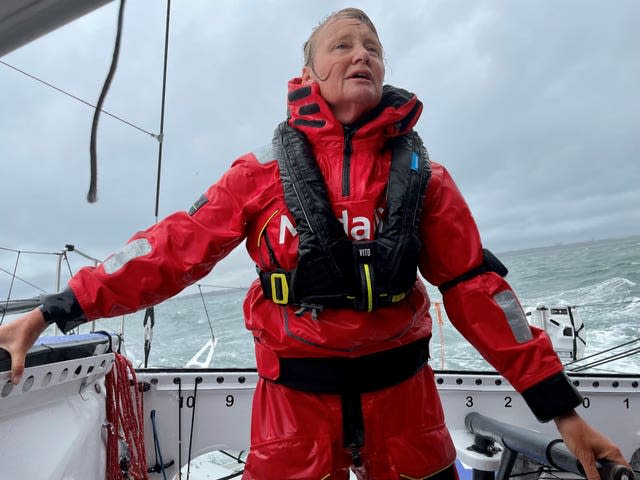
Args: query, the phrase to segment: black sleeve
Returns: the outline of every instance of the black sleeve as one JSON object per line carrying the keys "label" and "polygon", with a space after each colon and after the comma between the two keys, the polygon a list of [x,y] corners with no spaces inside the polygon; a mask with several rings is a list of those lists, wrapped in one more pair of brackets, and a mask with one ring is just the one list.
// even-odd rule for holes
{"label": "black sleeve", "polygon": [[536,417],[542,422],[546,422],[557,416],[566,414],[582,403],[582,397],[572,384],[564,372],[560,372],[544,380],[522,392],[522,396]]}
{"label": "black sleeve", "polygon": [[64,290],[56,294],[45,294],[40,297],[42,304],[40,308],[47,324],[55,323],[63,333],[67,333],[81,324],[88,321],[80,305],[71,289],[68,287]]}

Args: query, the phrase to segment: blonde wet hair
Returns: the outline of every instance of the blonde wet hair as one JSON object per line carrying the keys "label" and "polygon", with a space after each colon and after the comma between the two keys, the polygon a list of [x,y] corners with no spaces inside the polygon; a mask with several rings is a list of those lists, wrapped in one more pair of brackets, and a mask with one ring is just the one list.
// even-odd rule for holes
{"label": "blonde wet hair", "polygon": [[377,31],[374,24],[364,11],[356,8],[345,8],[330,14],[317,26],[313,30],[311,34],[303,46],[304,61],[304,65],[313,68],[313,64],[315,49],[315,45],[317,37],[322,30],[331,22],[338,19],[348,18],[357,20],[367,26],[375,36],[379,43],[381,43],[379,39]]}

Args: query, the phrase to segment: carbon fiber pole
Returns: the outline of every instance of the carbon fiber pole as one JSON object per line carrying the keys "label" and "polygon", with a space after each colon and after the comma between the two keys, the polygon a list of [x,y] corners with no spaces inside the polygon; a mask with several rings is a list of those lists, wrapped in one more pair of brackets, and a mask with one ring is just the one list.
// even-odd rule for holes
{"label": "carbon fiber pole", "polygon": [[[568,449],[562,441],[541,433],[521,427],[501,422],[473,411],[465,417],[465,425],[470,432],[485,438],[489,438],[502,444],[505,448],[523,455],[530,459],[546,465],[554,467],[567,472],[584,475],[584,469],[578,460]],[[626,466],[606,461],[598,461],[597,466],[602,480],[634,480],[634,473]]]}

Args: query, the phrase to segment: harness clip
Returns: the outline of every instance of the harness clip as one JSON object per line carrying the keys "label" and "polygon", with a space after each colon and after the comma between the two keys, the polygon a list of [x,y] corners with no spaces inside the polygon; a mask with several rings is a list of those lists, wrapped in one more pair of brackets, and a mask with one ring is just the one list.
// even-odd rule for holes
{"label": "harness clip", "polygon": [[322,305],[312,304],[301,304],[301,308],[295,312],[295,316],[302,316],[306,311],[311,311],[311,315],[313,320],[317,320],[318,316],[318,313],[323,311],[324,307]]}
{"label": "harness clip", "polygon": [[284,305],[288,304],[289,298],[289,289],[286,275],[283,273],[275,273],[275,272],[270,275],[271,297],[272,301],[277,304]]}

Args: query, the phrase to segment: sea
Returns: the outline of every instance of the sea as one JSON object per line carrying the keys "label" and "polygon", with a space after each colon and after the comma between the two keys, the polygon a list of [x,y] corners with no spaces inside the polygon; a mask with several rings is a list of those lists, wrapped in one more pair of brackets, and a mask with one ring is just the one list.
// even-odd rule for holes
{"label": "sea", "polygon": [[[559,245],[500,253],[499,257],[509,270],[507,279],[525,308],[571,306],[585,324],[581,336],[586,342],[584,365],[608,357],[617,357],[613,362],[595,365],[586,371],[640,373],[640,236]],[[155,307],[155,322],[148,366],[159,367],[184,367],[208,340],[215,337],[216,344],[211,368],[256,368],[252,337],[244,327],[242,304],[247,285],[230,288],[200,287],[197,293],[177,296]],[[493,370],[448,321],[441,305],[441,296],[436,288],[427,285],[432,300],[433,336],[431,343],[431,363],[434,369],[451,370]],[[123,327],[127,353],[138,366],[142,366],[144,356],[143,311],[125,318],[99,321],[96,328],[119,331]],[[442,312],[442,322],[437,322],[436,307]]]}

